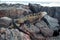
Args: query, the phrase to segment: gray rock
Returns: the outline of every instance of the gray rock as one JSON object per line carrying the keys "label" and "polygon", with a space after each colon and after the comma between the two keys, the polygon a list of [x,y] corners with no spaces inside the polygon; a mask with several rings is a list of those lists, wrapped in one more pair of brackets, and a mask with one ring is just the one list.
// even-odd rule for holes
{"label": "gray rock", "polygon": [[[31,24],[29,25],[31,26],[28,26],[24,24],[24,26],[22,27],[26,27],[26,30],[27,28],[30,32],[37,33],[40,31],[37,27]],[[24,30],[25,29],[23,29],[23,30]]]}
{"label": "gray rock", "polygon": [[[4,28],[5,30],[3,33],[1,30],[0,34],[1,34],[0,37],[1,40],[30,40],[30,37],[26,34],[22,33],[24,32],[18,32],[20,31],[16,29],[12,29]],[[4,29],[0,29],[2,30]],[[5,33],[4,34],[4,32],[5,32]]]}
{"label": "gray rock", "polygon": [[36,25],[40,30],[40,31],[43,35],[48,37],[49,36],[53,36],[53,33],[54,31],[50,29],[49,28],[45,22],[43,21],[38,22],[40,23],[36,23]]}
{"label": "gray rock", "polygon": [[60,7],[56,7],[56,11],[54,17],[57,18],[60,22]]}
{"label": "gray rock", "polygon": [[0,27],[7,27],[11,24],[9,23],[12,23],[12,19],[8,17],[1,17],[0,20]]}
{"label": "gray rock", "polygon": [[49,37],[53,36],[54,31],[48,28],[40,28],[41,32],[44,36]]}
{"label": "gray rock", "polygon": [[46,40],[60,40],[60,35],[56,37],[47,37]]}
{"label": "gray rock", "polygon": [[38,22],[34,25],[40,27],[44,27],[45,28],[49,26],[42,20]]}
{"label": "gray rock", "polygon": [[41,11],[40,10],[41,6],[38,4],[33,4],[29,3],[29,8],[33,13],[37,13]]}
{"label": "gray rock", "polygon": [[46,22],[50,29],[54,30],[58,30],[59,28],[58,20],[47,15],[45,16],[44,16],[43,20]]}

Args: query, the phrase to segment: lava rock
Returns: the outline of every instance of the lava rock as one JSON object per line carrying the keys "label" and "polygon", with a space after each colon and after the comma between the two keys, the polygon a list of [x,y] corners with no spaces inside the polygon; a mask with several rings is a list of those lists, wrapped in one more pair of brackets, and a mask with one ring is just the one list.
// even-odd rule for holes
{"label": "lava rock", "polygon": [[54,31],[48,28],[40,28],[41,32],[45,37],[49,37],[53,36]]}
{"label": "lava rock", "polygon": [[54,7],[49,7],[47,11],[47,12],[49,16],[54,17],[56,12],[56,8]]}
{"label": "lava rock", "polygon": [[44,28],[49,26],[42,20],[38,21],[35,25],[36,26],[39,28],[40,27],[44,27]]}
{"label": "lava rock", "polygon": [[58,30],[59,28],[58,20],[55,18],[50,17],[49,15],[45,15],[43,19],[49,27],[50,29],[54,30]]}
{"label": "lava rock", "polygon": [[0,20],[0,27],[7,27],[7,29],[12,22],[12,19],[8,17],[1,17]]}
{"label": "lava rock", "polygon": [[60,22],[60,7],[56,7],[56,11],[54,17],[57,18]]}
{"label": "lava rock", "polygon": [[0,36],[1,40],[31,40],[29,36],[28,35],[23,33],[24,32],[21,32],[17,29],[11,29],[5,28],[1,28],[0,30],[6,29],[5,30],[3,33],[1,30],[0,34],[2,34]]}
{"label": "lava rock", "polygon": [[33,4],[29,3],[29,8],[33,13],[37,13],[41,11],[40,10],[41,6],[38,4]]}
{"label": "lava rock", "polygon": [[24,28],[25,26],[30,32],[37,33],[40,31],[37,27],[31,24],[28,26],[24,24]]}
{"label": "lava rock", "polygon": [[60,34],[59,36],[53,37],[47,37],[46,40],[60,40]]}
{"label": "lava rock", "polygon": [[45,22],[43,21],[38,22],[40,23],[36,23],[36,26],[39,28],[42,35],[47,37],[52,36],[53,36],[53,33],[54,31],[50,29],[49,28]]}

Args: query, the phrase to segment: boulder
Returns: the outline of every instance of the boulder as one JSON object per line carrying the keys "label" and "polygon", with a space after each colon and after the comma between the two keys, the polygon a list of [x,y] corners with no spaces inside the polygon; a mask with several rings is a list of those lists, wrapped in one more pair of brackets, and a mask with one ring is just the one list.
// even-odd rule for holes
{"label": "boulder", "polygon": [[0,10],[0,17],[2,17],[6,16],[6,10]]}
{"label": "boulder", "polygon": [[[40,32],[39,28],[37,28],[37,27],[31,24],[30,24],[30,27],[29,26],[27,26],[24,24],[24,25],[22,25],[22,27],[19,28],[25,31],[29,34],[31,35],[32,34],[32,38],[31,38],[32,40],[45,40],[45,37]],[[25,30],[28,30],[28,31]],[[29,32],[28,32],[29,31]]]}
{"label": "boulder", "polygon": [[48,28],[40,28],[41,32],[45,37],[49,37],[53,36],[54,31]]}
{"label": "boulder", "polygon": [[6,28],[1,28],[0,30],[2,30],[6,29],[5,30],[4,32],[1,31],[0,33],[1,35],[0,36],[1,40],[31,40],[29,36],[27,34],[23,34],[25,33],[18,31],[20,30],[14,29],[10,29]]}
{"label": "boulder", "polygon": [[31,13],[32,12],[28,9],[25,9],[21,7],[22,8],[17,9],[19,8],[14,8],[10,9],[8,13],[10,14],[8,16],[11,18],[15,19],[20,17],[24,15],[25,16]]}
{"label": "boulder", "polygon": [[1,17],[0,20],[0,27],[7,27],[8,29],[8,26],[12,23],[12,19],[8,17]]}
{"label": "boulder", "polygon": [[58,19],[60,23],[60,7],[56,7],[56,11],[54,17]]}
{"label": "boulder", "polygon": [[49,28],[45,22],[43,21],[41,21],[35,24],[38,28],[39,28],[42,35],[48,37],[53,36],[53,33],[54,31],[50,29]]}
{"label": "boulder", "polygon": [[25,24],[22,26],[24,27],[20,27],[21,28],[24,30],[23,28],[25,27],[25,28],[31,32],[36,33],[38,33],[40,30],[35,26],[31,24],[28,26]]}
{"label": "boulder", "polygon": [[48,25],[42,20],[38,21],[36,24],[35,22],[35,27],[36,25],[39,29],[39,27],[45,27],[43,28],[47,27],[48,29]]}
{"label": "boulder", "polygon": [[42,13],[43,11],[47,12],[49,16],[54,17],[54,16],[56,12],[56,8],[54,7],[42,7],[41,9]]}
{"label": "boulder", "polygon": [[50,17],[49,15],[45,15],[43,19],[49,27],[50,29],[54,30],[58,30],[59,28],[58,20],[55,18]]}
{"label": "boulder", "polygon": [[60,40],[60,35],[56,37],[47,37],[46,40]]}
{"label": "boulder", "polygon": [[33,4],[29,3],[29,8],[33,13],[37,13],[41,11],[40,10],[41,6],[38,4]]}
{"label": "boulder", "polygon": [[27,15],[31,13],[32,13],[30,9],[24,5],[21,5],[21,6],[17,8],[15,7],[9,7],[4,9],[3,7],[0,11],[0,17],[2,17],[6,16],[14,19],[18,18],[22,15]]}
{"label": "boulder", "polygon": [[48,15],[52,17],[54,17],[54,16],[56,12],[56,8],[54,7],[49,7],[47,11]]}

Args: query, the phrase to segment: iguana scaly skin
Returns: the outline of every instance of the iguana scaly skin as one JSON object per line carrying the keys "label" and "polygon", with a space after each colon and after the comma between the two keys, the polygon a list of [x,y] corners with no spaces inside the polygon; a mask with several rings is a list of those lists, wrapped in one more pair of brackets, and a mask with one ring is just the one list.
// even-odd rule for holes
{"label": "iguana scaly skin", "polygon": [[32,22],[36,19],[40,19],[46,15],[48,13],[44,12],[38,12],[40,13],[36,13],[28,15],[22,18],[17,19],[18,23],[24,23],[24,21],[29,20],[31,22]]}
{"label": "iguana scaly skin", "polygon": [[[47,13],[45,12],[41,12],[33,14],[32,14],[25,16],[26,17],[16,19],[17,23],[14,23],[18,26],[22,25],[20,24],[23,23],[28,20],[29,22],[33,24],[33,22],[34,24],[36,19],[42,20],[40,19],[45,16]],[[13,25],[12,25],[9,27],[13,28]]]}

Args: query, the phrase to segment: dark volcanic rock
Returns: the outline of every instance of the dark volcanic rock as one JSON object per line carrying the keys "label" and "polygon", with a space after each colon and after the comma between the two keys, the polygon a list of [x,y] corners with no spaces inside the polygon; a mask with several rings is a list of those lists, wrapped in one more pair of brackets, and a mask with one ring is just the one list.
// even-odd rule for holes
{"label": "dark volcanic rock", "polygon": [[56,8],[54,7],[50,7],[50,9],[49,7],[47,11],[49,12],[47,12],[49,16],[54,17],[54,16],[56,12]]}
{"label": "dark volcanic rock", "polygon": [[56,7],[56,12],[54,16],[56,18],[60,21],[60,7]]}
{"label": "dark volcanic rock", "polygon": [[45,22],[44,21],[40,21],[42,22],[36,23],[36,26],[40,29],[40,33],[41,32],[43,36],[53,36],[53,33],[54,31],[50,29],[49,28]]}
{"label": "dark volcanic rock", "polygon": [[58,30],[59,28],[58,20],[47,15],[45,16],[44,16],[43,20],[46,22],[50,29],[54,30]]}
{"label": "dark volcanic rock", "polygon": [[30,25],[30,26],[23,25],[25,26],[23,27],[26,27],[30,32],[37,33],[41,31],[35,26],[31,24]]}
{"label": "dark volcanic rock", "polygon": [[46,40],[60,40],[60,35],[56,37],[47,37]]}
{"label": "dark volcanic rock", "polygon": [[[0,7],[0,17],[7,16],[14,19],[18,18],[22,15],[24,15],[24,16],[29,14],[32,13],[28,6],[26,5],[21,5],[18,7],[14,7],[16,6],[11,7],[7,7],[8,6],[4,7]],[[11,6],[13,4],[9,5]],[[18,5],[17,4],[17,6],[18,6]]]}
{"label": "dark volcanic rock", "polygon": [[0,29],[0,33],[1,35],[0,36],[1,40],[31,40],[29,36],[28,35],[23,33],[24,32],[19,32],[19,30],[15,29],[2,28]]}
{"label": "dark volcanic rock", "polygon": [[46,11],[47,12],[49,16],[54,17],[56,10],[56,8],[54,7],[43,7],[42,6],[41,11]]}
{"label": "dark volcanic rock", "polygon": [[41,6],[38,4],[30,4],[29,2],[29,8],[33,13],[37,13],[40,12],[41,8],[40,10]]}
{"label": "dark volcanic rock", "polygon": [[46,11],[47,12],[49,16],[56,18],[60,21],[60,7],[43,7],[42,6],[41,11]]}
{"label": "dark volcanic rock", "polygon": [[34,25],[30,24],[29,26],[25,25],[23,26],[25,27],[30,31],[34,33],[36,33],[40,32],[40,28],[43,27],[44,28],[48,28],[47,24],[43,21],[41,20],[42,21],[38,22],[35,24]]}
{"label": "dark volcanic rock", "polygon": [[12,19],[7,17],[1,17],[0,20],[0,27],[4,27],[8,28],[11,23],[12,23]]}
{"label": "dark volcanic rock", "polygon": [[40,28],[42,34],[47,37],[53,36],[54,31],[48,28]]}
{"label": "dark volcanic rock", "polygon": [[46,28],[44,27],[48,27],[46,23],[42,20],[41,21],[36,23],[35,26],[38,26],[38,28],[42,27]]}
{"label": "dark volcanic rock", "polygon": [[0,10],[0,17],[2,17],[6,16],[6,10]]}

